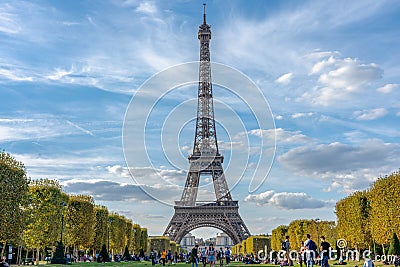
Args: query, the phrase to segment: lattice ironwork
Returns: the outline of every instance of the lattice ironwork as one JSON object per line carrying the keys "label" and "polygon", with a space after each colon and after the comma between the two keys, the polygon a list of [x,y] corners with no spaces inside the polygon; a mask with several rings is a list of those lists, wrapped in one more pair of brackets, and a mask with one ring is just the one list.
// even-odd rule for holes
{"label": "lattice ironwork", "polygon": [[[193,153],[189,158],[189,169],[183,193],[180,201],[177,201],[174,207],[175,213],[164,233],[177,243],[189,232],[194,229],[202,227],[214,227],[223,231],[236,243],[240,242],[251,235],[239,214],[238,210],[239,206],[237,201],[233,201],[225,177],[222,164],[224,157],[219,153],[214,116],[213,98],[211,76],[210,54],[209,45],[211,37],[211,32],[210,27],[206,22],[205,3],[204,8],[203,23],[199,26],[198,37],[200,44],[200,59],[198,93],[198,101],[196,125]],[[200,178],[203,174],[211,175],[213,182],[216,197],[216,201],[205,203],[196,202]]]}

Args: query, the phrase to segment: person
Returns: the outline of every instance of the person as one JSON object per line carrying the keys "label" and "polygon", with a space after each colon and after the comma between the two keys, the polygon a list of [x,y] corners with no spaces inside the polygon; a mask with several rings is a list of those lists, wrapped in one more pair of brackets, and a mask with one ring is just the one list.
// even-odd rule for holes
{"label": "person", "polygon": [[320,238],[321,242],[320,246],[321,256],[321,267],[329,267],[329,263],[328,261],[329,257],[329,253],[330,245],[326,240],[324,236],[321,236]]}
{"label": "person", "polygon": [[195,247],[192,248],[190,256],[191,266],[194,267],[194,264],[197,267],[198,267],[198,246],[196,243]]}
{"label": "person", "polygon": [[300,267],[303,267],[303,263],[305,258],[305,253],[304,242],[301,242],[300,245],[300,250],[298,258],[299,257],[298,259]]}
{"label": "person", "polygon": [[169,267],[172,263],[172,253],[170,249],[167,254],[167,264]]}
{"label": "person", "polygon": [[374,267],[374,263],[373,262],[368,255],[365,259],[363,266],[364,267]]}
{"label": "person", "polygon": [[166,259],[167,253],[165,249],[164,248],[161,254],[161,261],[163,266],[165,266]]}
{"label": "person", "polygon": [[151,249],[150,256],[150,258],[153,266],[154,264],[155,266],[156,258],[157,253],[153,250],[155,249]]}
{"label": "person", "polygon": [[306,266],[309,267],[313,267],[314,265],[314,261],[316,254],[317,247],[315,243],[311,238],[310,234],[308,234],[306,235],[307,239],[304,243],[304,246],[306,250],[305,256],[306,258]]}
{"label": "person", "polygon": [[218,255],[217,256],[219,260],[220,267],[224,266],[223,265],[223,261],[225,257],[224,256],[224,252],[222,246],[218,252]]}
{"label": "person", "polygon": [[394,255],[394,257],[393,261],[394,267],[399,267],[400,263],[400,259],[399,255]]}
{"label": "person", "polygon": [[206,267],[207,261],[207,247],[203,247],[205,248],[201,251],[201,256],[203,267]]}
{"label": "person", "polygon": [[291,266],[291,261],[289,255],[290,257],[290,250],[291,246],[290,248],[289,236],[284,237],[286,238],[284,242],[282,244],[282,248],[285,252],[285,256],[287,260],[288,265]]}
{"label": "person", "polygon": [[0,264],[1,267],[8,267],[9,266],[6,260],[6,258],[4,255],[1,259]]}
{"label": "person", "polygon": [[231,252],[229,247],[227,247],[225,251],[226,266],[229,266],[230,262],[230,260]]}
{"label": "person", "polygon": [[215,263],[215,258],[216,254],[215,247],[214,249],[213,244],[210,244],[208,249],[207,252],[208,262],[210,263],[210,267],[214,267]]}

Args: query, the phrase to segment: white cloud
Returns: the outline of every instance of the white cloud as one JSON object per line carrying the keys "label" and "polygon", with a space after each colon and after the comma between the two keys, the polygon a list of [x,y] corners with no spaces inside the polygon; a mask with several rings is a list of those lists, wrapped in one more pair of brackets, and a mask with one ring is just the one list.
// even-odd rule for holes
{"label": "white cloud", "polygon": [[319,73],[327,67],[331,66],[335,64],[335,60],[333,56],[330,56],[328,60],[324,60],[316,63],[312,68],[309,74],[317,74]]}
{"label": "white cloud", "polygon": [[385,143],[380,140],[369,140],[354,145],[350,145],[337,142],[329,144],[311,145],[294,148],[279,157],[278,160],[282,165],[300,175],[330,181],[337,189],[340,184],[340,191],[350,192],[356,190],[365,188],[378,177],[398,169],[398,163],[400,160],[400,145],[393,143]]}
{"label": "white cloud", "polygon": [[276,128],[278,129],[270,129],[266,130],[262,129],[254,129],[247,132],[249,133],[247,134],[256,136],[261,137],[261,136],[267,140],[268,140],[272,141],[276,139],[277,144],[297,144],[302,143],[309,142],[312,140],[311,139],[304,135],[299,131],[287,131],[281,128]]}
{"label": "white cloud", "polygon": [[281,84],[289,84],[291,81],[293,77],[293,73],[287,73],[281,76],[277,79],[274,81]]}
{"label": "white cloud", "polygon": [[310,74],[320,74],[318,80],[318,85],[308,92],[304,93],[300,99],[305,99],[315,104],[325,106],[329,106],[338,102],[336,101],[350,100],[355,95],[365,90],[367,85],[376,80],[382,77],[383,70],[377,65],[373,63],[367,64],[360,63],[357,59],[348,58],[342,59],[331,57],[327,60],[329,61],[324,60],[317,63],[311,69]]}
{"label": "white cloud", "polygon": [[275,118],[277,120],[283,120],[283,116],[281,115],[276,115]]}
{"label": "white cloud", "polygon": [[0,142],[6,142],[28,140],[33,140],[33,141],[50,139],[61,136],[79,135],[82,134],[94,135],[92,131],[86,129],[79,125],[68,120],[59,119],[52,116],[40,115],[41,118],[34,118],[30,119],[20,118],[0,119]]}
{"label": "white cloud", "polygon": [[0,6],[0,32],[3,32],[7,34],[16,34],[20,32],[21,30],[21,26],[19,25],[17,17],[15,15],[15,9],[14,11],[11,5],[3,4],[5,5]]}
{"label": "white cloud", "polygon": [[13,71],[8,69],[0,68],[0,77],[2,76],[9,80],[14,81],[33,81],[33,77],[25,76],[22,74],[18,73],[19,71],[17,70]]}
{"label": "white cloud", "polygon": [[157,12],[157,8],[154,3],[150,2],[143,2],[139,4],[139,6],[134,10],[141,13],[149,14],[153,14]]}
{"label": "white cloud", "polygon": [[296,113],[291,115],[291,117],[295,119],[299,118],[308,117],[312,116],[314,114],[311,112],[307,112],[309,113]]}
{"label": "white cloud", "polygon": [[252,202],[256,204],[261,206],[266,205],[272,205],[279,208],[291,210],[298,209],[309,209],[322,208],[328,206],[332,206],[332,203],[327,201],[317,200],[312,198],[305,193],[301,192],[302,193],[280,192],[278,193],[272,190],[257,194],[250,194],[243,200],[247,202]]}
{"label": "white cloud", "polygon": [[353,113],[357,120],[374,120],[382,117],[388,114],[388,111],[384,108],[377,108],[377,109],[358,111],[356,111]]}
{"label": "white cloud", "polygon": [[382,87],[378,88],[377,91],[381,93],[386,94],[390,93],[397,88],[398,88],[399,84],[387,84]]}

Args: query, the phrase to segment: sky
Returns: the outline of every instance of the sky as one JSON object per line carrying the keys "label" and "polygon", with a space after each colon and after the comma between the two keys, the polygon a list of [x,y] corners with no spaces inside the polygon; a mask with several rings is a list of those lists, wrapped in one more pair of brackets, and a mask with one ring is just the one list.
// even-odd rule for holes
{"label": "sky", "polygon": [[[28,176],[34,179],[45,178],[58,179],[67,193],[92,195],[96,202],[148,228],[150,235],[162,235],[173,214],[173,203],[181,196],[189,165],[187,158],[193,146],[197,99],[196,79],[199,56],[198,27],[202,22],[202,1],[150,1],[128,0],[90,1],[17,1],[1,0],[0,8],[0,147],[25,164]],[[352,192],[368,188],[378,177],[387,175],[400,168],[400,51],[400,1],[229,1],[207,1],[207,23],[211,25],[212,37],[210,45],[214,86],[215,115],[219,146],[225,157],[224,170],[233,198],[239,201],[239,212],[252,234],[267,233],[279,225],[298,219],[335,220],[334,203]],[[209,176],[201,181],[198,200],[211,200],[214,196]],[[193,231],[197,236],[210,237],[220,230],[207,228]]]}

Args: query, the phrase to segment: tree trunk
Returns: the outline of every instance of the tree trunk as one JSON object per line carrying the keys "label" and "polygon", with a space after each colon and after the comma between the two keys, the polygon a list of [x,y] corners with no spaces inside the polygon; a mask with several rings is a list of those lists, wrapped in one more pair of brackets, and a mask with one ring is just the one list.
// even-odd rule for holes
{"label": "tree trunk", "polygon": [[29,254],[29,249],[27,247],[25,258],[25,260],[28,258]]}
{"label": "tree trunk", "polygon": [[385,248],[383,243],[382,246],[382,255],[385,255]]}
{"label": "tree trunk", "polygon": [[36,248],[36,265],[39,265],[39,258],[40,254],[39,256],[40,251],[39,248]]}
{"label": "tree trunk", "polygon": [[2,250],[1,255],[2,258],[4,255],[4,253],[6,245],[6,241],[4,241]]}

